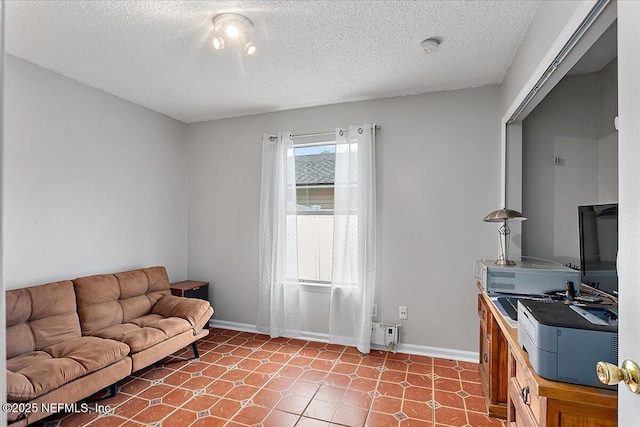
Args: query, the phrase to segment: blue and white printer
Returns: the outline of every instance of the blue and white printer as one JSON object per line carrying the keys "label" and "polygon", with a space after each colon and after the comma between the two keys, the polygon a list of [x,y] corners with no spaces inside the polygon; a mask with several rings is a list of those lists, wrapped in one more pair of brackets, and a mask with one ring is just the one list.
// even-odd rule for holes
{"label": "blue and white printer", "polygon": [[618,365],[617,307],[605,306],[579,306],[559,301],[544,301],[520,299],[518,303],[518,343],[528,354],[530,363],[537,374],[546,379],[615,390],[617,386],[606,386],[599,381],[596,372],[597,361],[606,361]]}

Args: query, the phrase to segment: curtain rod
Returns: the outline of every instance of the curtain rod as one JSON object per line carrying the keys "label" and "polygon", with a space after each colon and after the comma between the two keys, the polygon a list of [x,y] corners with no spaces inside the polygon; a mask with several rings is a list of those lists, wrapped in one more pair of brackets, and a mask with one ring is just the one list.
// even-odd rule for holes
{"label": "curtain rod", "polygon": [[[304,134],[297,134],[291,135],[294,137],[309,137],[313,136],[330,135],[335,133],[335,131],[331,131],[329,132],[312,133]],[[375,125],[375,130],[379,130],[382,128],[378,125]],[[349,130],[347,129],[341,129],[344,130]]]}
{"label": "curtain rod", "polygon": [[[332,131],[328,132],[311,133],[303,134],[292,134],[292,137],[308,137],[317,136],[328,135],[332,135],[336,132],[335,131]],[[375,124],[374,129],[376,131],[381,129],[381,126]],[[270,136],[270,141],[273,141],[277,138],[273,136],[271,138]],[[347,129],[340,129],[343,130],[349,130]]]}

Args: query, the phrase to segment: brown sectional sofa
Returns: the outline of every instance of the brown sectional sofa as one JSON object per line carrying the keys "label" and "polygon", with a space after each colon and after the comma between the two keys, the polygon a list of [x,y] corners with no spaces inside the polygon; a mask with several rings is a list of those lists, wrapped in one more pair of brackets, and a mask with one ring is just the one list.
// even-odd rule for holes
{"label": "brown sectional sofa", "polygon": [[148,366],[192,343],[194,356],[198,357],[196,340],[207,335],[209,330],[203,329],[214,311],[208,301],[177,297],[170,294],[168,277],[164,267],[152,267],[128,272],[91,276],[10,291],[6,292],[7,396],[8,402],[36,404],[39,410],[33,412],[31,405],[14,405],[28,410],[21,412],[9,412],[8,417],[11,427],[29,424],[52,413],[41,410],[47,404],[76,402],[114,384],[131,373]]}

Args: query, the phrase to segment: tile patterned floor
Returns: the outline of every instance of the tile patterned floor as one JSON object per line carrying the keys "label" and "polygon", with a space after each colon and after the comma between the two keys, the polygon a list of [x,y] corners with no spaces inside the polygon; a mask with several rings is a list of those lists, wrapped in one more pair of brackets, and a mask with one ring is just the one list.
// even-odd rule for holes
{"label": "tile patterned floor", "polygon": [[375,351],[368,355],[361,355],[355,348],[293,339],[271,339],[267,336],[212,328],[209,336],[199,342],[200,360],[187,359],[192,356],[190,346],[148,368],[138,372],[118,383],[119,391],[116,397],[108,398],[98,395],[87,400],[92,409],[94,404],[109,405],[110,411],[66,414],[57,414],[33,424],[40,427],[69,426],[116,427],[148,426],[153,427],[336,427],[341,426],[356,427],[503,427],[505,422],[487,416],[476,364],[428,357]]}

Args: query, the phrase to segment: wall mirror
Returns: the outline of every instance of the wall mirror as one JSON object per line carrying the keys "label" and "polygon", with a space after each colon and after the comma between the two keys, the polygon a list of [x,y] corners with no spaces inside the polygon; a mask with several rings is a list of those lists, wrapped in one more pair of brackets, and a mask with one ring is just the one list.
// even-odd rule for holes
{"label": "wall mirror", "polygon": [[552,75],[539,84],[528,102],[506,125],[505,200],[507,207],[521,211],[528,219],[513,232],[512,253],[552,260],[579,266],[580,254],[578,216],[578,206],[617,203],[618,185],[618,140],[614,120],[617,115],[617,28],[614,8],[600,11],[554,71]]}

